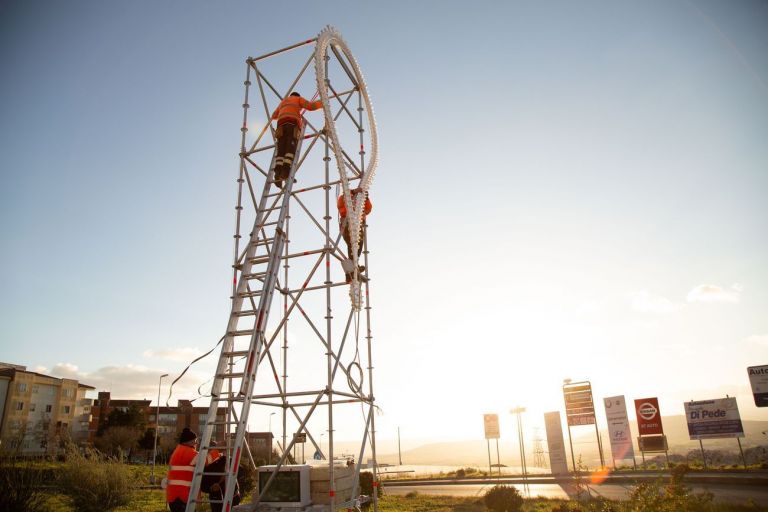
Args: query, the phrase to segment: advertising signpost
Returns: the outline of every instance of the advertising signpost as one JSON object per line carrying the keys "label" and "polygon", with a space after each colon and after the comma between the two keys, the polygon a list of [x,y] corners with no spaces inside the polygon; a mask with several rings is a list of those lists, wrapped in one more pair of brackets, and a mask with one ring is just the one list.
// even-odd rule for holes
{"label": "advertising signpost", "polygon": [[702,440],[706,439],[729,438],[736,438],[746,470],[746,465],[742,448],[739,438],[744,437],[744,431],[735,397],[727,397],[719,399],[686,402],[684,405],[690,440],[699,440],[705,467],[706,463]]}
{"label": "advertising signpost", "polygon": [[748,367],[748,373],[752,390],[755,404],[758,407],[768,407],[768,365],[762,365],[760,366],[756,366]]}
{"label": "advertising signpost", "polygon": [[601,463],[601,467],[605,466],[603,452],[596,421],[592,392],[591,383],[588,381],[572,383],[568,379],[563,386],[563,391],[566,415],[573,468],[574,472],[576,472],[575,458],[573,450],[571,431],[571,426],[595,425],[595,429]]}
{"label": "advertising signpost", "polygon": [[553,475],[568,475],[567,458],[564,443],[560,412],[558,411],[544,413],[544,417],[547,441],[551,471]]}
{"label": "advertising signpost", "polygon": [[613,466],[616,470],[616,460],[631,459],[636,470],[636,465],[629,422],[626,407],[625,397],[622,395],[604,398],[604,404],[611,447]]}
{"label": "advertising signpost", "polygon": [[663,432],[663,428],[657,396],[651,398],[635,399],[635,408],[637,419],[639,436],[638,443],[645,466],[645,452],[664,452],[667,460],[667,466],[669,466],[668,455],[668,448],[665,436]]}
{"label": "advertising signpost", "polygon": [[500,475],[499,447],[498,444],[498,440],[500,437],[500,432],[498,416],[497,414],[484,414],[484,423],[485,437],[487,441],[489,468],[489,476],[492,472],[491,467],[490,439],[496,439],[497,459],[497,469]]}

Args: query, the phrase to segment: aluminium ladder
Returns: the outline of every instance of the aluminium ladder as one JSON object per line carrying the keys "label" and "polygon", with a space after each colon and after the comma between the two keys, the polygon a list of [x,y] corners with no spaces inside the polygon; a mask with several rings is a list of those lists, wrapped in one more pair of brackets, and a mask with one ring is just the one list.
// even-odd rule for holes
{"label": "aluminium ladder", "polygon": [[[196,512],[202,503],[210,503],[206,496],[199,498],[202,476],[226,476],[226,490],[223,500],[223,511],[230,512],[243,447],[251,457],[245,437],[254,384],[265,341],[265,332],[284,248],[286,235],[284,228],[295,173],[299,165],[304,132],[301,128],[292,166],[288,178],[284,180],[282,191],[274,186],[275,150],[265,182],[248,244],[236,263],[236,288],[232,300],[232,307],[212,387],[210,406],[200,441],[199,453],[195,466],[186,512]],[[225,428],[228,434],[234,426],[235,436],[226,435],[227,468],[224,473],[205,472],[205,465],[214,428]],[[226,419],[222,422],[216,418],[220,405],[226,405]],[[237,349],[236,339],[251,341],[247,350]],[[251,319],[253,324],[246,328],[239,325],[245,319]],[[238,416],[235,406],[242,403]]]}

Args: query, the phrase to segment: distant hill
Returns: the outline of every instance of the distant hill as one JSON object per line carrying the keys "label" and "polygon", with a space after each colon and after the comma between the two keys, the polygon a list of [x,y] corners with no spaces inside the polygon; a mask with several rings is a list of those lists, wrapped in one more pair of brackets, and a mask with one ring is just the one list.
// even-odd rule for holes
{"label": "distant hill", "polygon": [[[488,463],[488,449],[485,439],[463,441],[430,443],[402,452],[403,464],[428,465],[457,465],[479,467],[486,467]],[[699,443],[689,439],[685,415],[663,416],[663,425],[671,453],[685,454],[690,450],[699,448]],[[599,461],[599,455],[593,427],[572,428],[574,452],[578,458],[580,453],[586,464],[592,465]],[[746,437],[741,440],[743,448],[759,445],[768,445],[768,436],[761,433],[768,430],[768,421],[747,420],[743,422]],[[499,440],[500,463],[512,466],[519,466],[520,460],[517,437],[513,436]],[[738,452],[738,445],[735,439],[704,440],[704,449]],[[378,458],[380,463],[396,464],[398,460],[398,453],[379,453]],[[610,446],[606,431],[601,425],[601,433],[606,461],[610,465]],[[530,437],[526,437],[526,458],[528,465],[532,466],[533,456],[533,444]],[[491,440],[491,455],[492,463],[496,462],[496,442]],[[637,438],[636,423],[631,422],[633,437]],[[543,451],[548,449],[544,438],[541,443]],[[566,430],[564,433],[567,452],[569,448]],[[640,461],[640,453],[636,452],[637,460]]]}

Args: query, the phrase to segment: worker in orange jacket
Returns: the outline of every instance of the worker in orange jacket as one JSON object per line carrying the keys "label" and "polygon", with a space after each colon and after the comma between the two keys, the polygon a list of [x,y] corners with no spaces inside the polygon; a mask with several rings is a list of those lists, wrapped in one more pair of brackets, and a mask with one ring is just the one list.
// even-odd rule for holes
{"label": "worker in orange jacket", "polygon": [[309,102],[297,92],[292,92],[289,96],[282,100],[273,113],[270,119],[277,120],[276,138],[277,148],[275,163],[274,183],[281,189],[284,180],[288,178],[294,159],[299,137],[302,132],[302,109],[313,111],[322,108],[322,101]]}
{"label": "worker in orange jacket", "polygon": [[[169,463],[169,470],[167,475],[166,500],[171,512],[185,512],[198,454],[196,449],[197,439],[197,434],[188,428],[184,428],[179,439],[179,443],[171,456]],[[209,453],[206,459],[206,464],[213,462],[213,454]]]}
{"label": "worker in orange jacket", "polygon": [[[337,198],[337,206],[339,213],[340,230],[342,233],[343,238],[347,245],[348,263],[343,265],[347,282],[351,282],[353,270],[352,262],[353,254],[351,244],[352,246],[349,224],[347,220],[347,209],[343,194]],[[359,244],[357,248],[357,253],[358,259],[361,254],[363,247],[365,220],[372,210],[372,203],[366,191],[364,201],[362,221],[360,225],[360,229]],[[354,206],[356,196],[363,191],[359,186],[351,191],[351,201]],[[357,271],[362,272],[366,269],[363,266],[359,266]],[[366,277],[361,275],[361,281],[367,281]]]}

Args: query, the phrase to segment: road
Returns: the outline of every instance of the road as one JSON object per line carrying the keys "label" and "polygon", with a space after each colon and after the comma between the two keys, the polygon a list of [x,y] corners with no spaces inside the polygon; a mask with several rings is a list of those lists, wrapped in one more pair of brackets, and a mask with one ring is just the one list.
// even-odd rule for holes
{"label": "road", "polygon": [[[413,492],[426,495],[472,496],[481,496],[494,485],[493,483],[477,484],[438,482],[415,485],[405,485],[402,481],[394,484],[385,480],[383,484],[385,493],[391,495],[403,495]],[[708,491],[714,494],[716,501],[732,503],[740,503],[747,504],[751,499],[758,505],[768,507],[768,487],[763,486],[735,484],[731,485],[715,484],[689,484],[695,493]],[[527,485],[527,489],[522,483],[508,484],[513,485],[526,495],[532,497],[541,496],[549,498],[561,498],[565,499],[576,494],[574,484],[536,483]],[[626,499],[633,486],[624,484],[601,484],[588,486],[593,496],[601,496],[611,499]]]}

